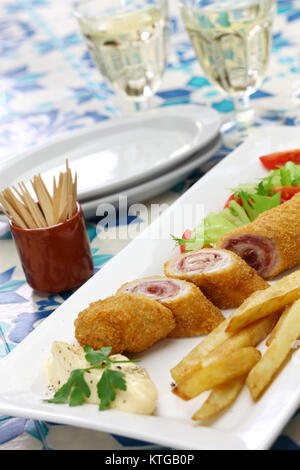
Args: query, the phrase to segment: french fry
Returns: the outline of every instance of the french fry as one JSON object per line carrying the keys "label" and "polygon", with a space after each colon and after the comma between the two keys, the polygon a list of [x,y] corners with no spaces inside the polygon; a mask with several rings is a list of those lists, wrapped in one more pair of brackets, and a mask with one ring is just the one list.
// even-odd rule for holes
{"label": "french fry", "polygon": [[234,334],[226,331],[229,323],[229,319],[226,319],[204,338],[201,343],[191,350],[176,366],[171,369],[171,375],[175,382],[178,383],[182,382],[193,370],[193,369],[198,367],[201,360],[216,348],[223,343]]}
{"label": "french fry", "polygon": [[222,356],[205,368],[200,368],[187,377],[183,382],[179,383],[173,392],[185,400],[188,400],[193,398],[205,391],[210,390],[222,384],[224,384],[238,377],[246,375],[255,365],[261,359],[261,353],[256,349],[252,347],[248,347],[222,355]]}
{"label": "french fry", "polygon": [[266,342],[266,346],[270,346],[277,333],[277,332],[281,326],[281,325],[285,319],[288,314],[290,305],[289,306],[285,308],[283,312],[279,317],[279,318],[272,331],[269,337]]}
{"label": "french fry", "polygon": [[291,351],[295,342],[298,338],[300,334],[300,299],[298,299],[285,311],[283,320],[282,320],[274,338],[269,347],[262,358],[250,373],[247,379],[247,385],[254,401],[258,400],[263,393],[273,380],[285,360]]}
{"label": "french fry", "polygon": [[198,411],[193,415],[192,419],[196,421],[211,418],[218,414],[222,411],[227,408],[235,401],[243,387],[246,379],[246,375],[242,377],[239,377],[225,384],[221,385],[217,387],[212,391],[207,399]]}
{"label": "french fry", "polygon": [[[203,368],[207,367],[213,362],[224,355],[239,349],[250,346],[256,346],[265,339],[272,329],[278,317],[277,315],[274,315],[258,321],[237,333],[225,341],[200,360],[194,368],[199,367],[200,362],[202,367]],[[206,401],[193,417],[193,420],[203,420],[214,416],[232,404],[239,394],[246,380],[246,376],[243,377],[239,377],[228,383],[219,386],[213,390]]]}
{"label": "french fry", "polygon": [[207,336],[203,340],[199,345],[198,345],[171,370],[172,377],[176,383],[182,382],[193,370],[199,368],[200,361],[210,361],[210,357],[215,357],[215,355],[220,354],[249,346],[256,346],[262,341],[263,341],[270,332],[275,322],[275,317],[269,317],[268,319],[264,319],[257,322],[240,332],[227,332],[226,330],[230,320],[230,318],[225,320]]}
{"label": "french fry", "polygon": [[255,347],[265,339],[272,329],[278,317],[277,314],[275,319],[273,315],[268,317],[261,319],[236,333],[236,334],[228,339],[205,357],[203,359],[201,362],[202,367],[205,368],[217,359],[225,354],[250,346]]}
{"label": "french fry", "polygon": [[296,300],[300,297],[300,269],[285,277],[273,284],[267,289],[255,292],[247,299],[243,303],[231,316],[227,331],[236,331],[260,319],[279,311]]}

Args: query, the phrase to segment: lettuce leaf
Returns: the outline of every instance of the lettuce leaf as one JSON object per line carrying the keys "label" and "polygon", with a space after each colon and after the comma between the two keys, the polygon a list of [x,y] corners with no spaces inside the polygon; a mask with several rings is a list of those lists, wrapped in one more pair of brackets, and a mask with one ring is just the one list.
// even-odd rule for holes
{"label": "lettuce leaf", "polygon": [[[229,203],[229,208],[232,214],[236,217],[241,221],[241,224],[239,225],[244,225],[251,222],[251,221],[248,216],[247,213],[243,207],[242,207],[234,200]],[[237,192],[236,195],[238,194]]]}
{"label": "lettuce leaf", "polygon": [[[239,211],[239,208],[243,210],[237,203],[233,204],[236,201],[231,201],[231,205],[230,209],[229,207],[225,209],[220,213],[233,224],[237,227],[245,224],[246,216],[248,220],[248,218],[246,213],[242,215],[242,213],[243,212]],[[240,207],[235,210],[236,205]]]}
{"label": "lettuce leaf", "polygon": [[204,220],[204,245],[210,244],[214,244],[226,233],[237,227],[233,222],[228,220],[222,213],[216,214],[211,212]]}
{"label": "lettuce leaf", "polygon": [[246,192],[255,194],[257,191],[257,183],[243,183],[245,184],[241,184],[234,188],[229,188],[229,190],[233,193],[237,193],[241,191],[245,191]]}
{"label": "lettuce leaf", "polygon": [[243,208],[244,208],[250,220],[251,221],[255,220],[260,214],[277,206],[281,204],[281,193],[279,192],[272,196],[268,196],[257,194],[251,194],[241,191],[239,195],[242,201]]}
{"label": "lettuce leaf", "polygon": [[269,195],[271,192],[275,187],[300,185],[300,165],[296,165],[295,163],[291,162],[287,162],[284,166],[276,170],[272,170],[269,176],[262,179],[262,184],[266,191],[269,191]]}
{"label": "lettuce leaf", "polygon": [[[192,251],[200,249],[206,245],[213,245],[225,234],[239,226],[244,224],[250,222],[247,217],[247,221],[243,220],[228,208],[219,213],[210,213],[196,228],[192,233],[192,237],[188,240],[181,238],[172,237],[179,246],[183,245],[186,251]],[[243,210],[238,204],[239,209]]]}

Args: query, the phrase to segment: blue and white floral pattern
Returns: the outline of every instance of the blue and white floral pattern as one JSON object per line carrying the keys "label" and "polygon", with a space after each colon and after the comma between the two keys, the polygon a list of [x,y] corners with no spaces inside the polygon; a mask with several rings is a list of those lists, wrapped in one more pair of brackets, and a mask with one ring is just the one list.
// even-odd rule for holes
{"label": "blue and white floral pattern", "polygon": [[[107,82],[103,81],[90,58],[72,13],[72,0],[2,0],[0,7],[0,170],[2,159],[16,152],[20,152],[52,137],[84,127],[118,115],[123,104]],[[272,54],[268,74],[261,87],[252,97],[252,104],[262,118],[256,125],[281,124],[292,126],[300,124],[300,0],[277,0],[278,12],[274,28]],[[63,302],[72,292],[52,296],[39,296],[31,290],[26,281],[7,224],[0,223],[0,358],[4,357]],[[171,27],[172,33],[169,60],[161,88],[153,99],[153,106],[172,106],[184,103],[196,103],[211,106],[224,117],[233,110],[233,102],[214,88],[202,73],[178,13],[177,0],[169,0],[171,13]],[[0,449],[123,449],[154,448],[153,444],[117,436],[32,420],[0,415]],[[178,184],[166,194],[160,196],[161,202],[171,203],[191,185],[246,137],[246,133],[241,133],[237,138],[227,135],[223,146],[212,159],[196,171],[189,179]],[[122,248],[119,241],[100,240],[97,236],[96,225],[98,221],[94,219],[87,223],[96,271]],[[300,413],[297,413],[274,445],[275,449],[300,450]],[[144,222],[137,219],[135,223]]]}

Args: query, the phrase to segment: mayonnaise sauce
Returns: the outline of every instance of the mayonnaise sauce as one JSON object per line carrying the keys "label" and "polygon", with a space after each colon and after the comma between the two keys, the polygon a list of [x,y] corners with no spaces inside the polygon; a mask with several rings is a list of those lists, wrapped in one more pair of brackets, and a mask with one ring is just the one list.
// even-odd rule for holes
{"label": "mayonnaise sauce", "polygon": [[[113,364],[110,368],[124,373],[127,387],[127,391],[116,390],[116,397],[114,401],[110,403],[109,408],[132,413],[145,414],[152,414],[155,408],[158,394],[155,384],[153,383],[145,369],[135,363],[127,363],[123,364]],[[63,342],[57,341],[53,343],[51,351],[52,355],[49,359],[46,365],[46,369],[48,377],[49,390],[55,392],[64,384],[68,381],[72,370],[86,368],[91,365],[86,361],[83,348]],[[99,405],[100,400],[97,394],[97,384],[100,379],[104,369],[94,369],[84,373],[84,377],[91,391],[91,395],[85,402]],[[121,361],[128,360],[128,358],[119,354],[110,356],[111,359]]]}

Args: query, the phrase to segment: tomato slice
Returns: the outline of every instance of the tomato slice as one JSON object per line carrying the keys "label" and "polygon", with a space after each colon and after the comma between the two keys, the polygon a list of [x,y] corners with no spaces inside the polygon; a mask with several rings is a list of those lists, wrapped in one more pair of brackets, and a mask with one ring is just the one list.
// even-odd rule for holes
{"label": "tomato slice", "polygon": [[300,164],[300,149],[294,149],[296,150],[277,152],[263,156],[260,157],[260,159],[265,168],[269,170],[277,169],[277,168],[285,165],[288,161],[292,161],[296,164]]}
{"label": "tomato slice", "polygon": [[293,186],[286,186],[273,188],[275,193],[281,192],[281,203],[283,203],[291,199],[296,193],[300,192],[300,185],[297,185]]}
{"label": "tomato slice", "polygon": [[[182,236],[182,239],[188,240],[190,239],[192,235],[192,231],[190,229],[186,229]],[[186,250],[184,245],[180,245],[180,249],[181,253],[184,253]]]}

